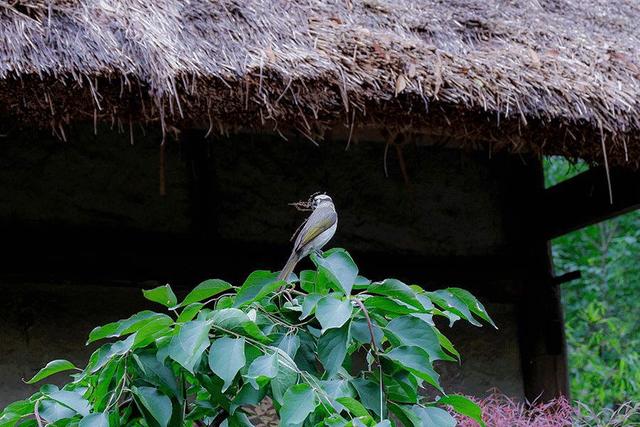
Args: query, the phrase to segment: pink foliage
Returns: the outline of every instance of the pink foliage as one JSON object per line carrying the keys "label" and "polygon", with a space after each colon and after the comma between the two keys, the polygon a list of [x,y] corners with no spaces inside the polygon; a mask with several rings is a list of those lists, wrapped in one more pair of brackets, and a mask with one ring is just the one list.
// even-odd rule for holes
{"label": "pink foliage", "polygon": [[[472,398],[482,409],[484,422],[489,427],[571,427],[575,411],[563,396],[548,402],[518,403],[497,392],[493,392],[490,396],[482,399]],[[456,415],[459,427],[478,427],[476,422],[464,416]]]}

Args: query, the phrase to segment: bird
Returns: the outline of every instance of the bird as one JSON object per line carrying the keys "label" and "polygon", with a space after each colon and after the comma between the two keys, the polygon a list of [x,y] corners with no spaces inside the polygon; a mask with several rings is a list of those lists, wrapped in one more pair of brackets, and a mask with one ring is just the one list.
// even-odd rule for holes
{"label": "bird", "polygon": [[295,237],[295,243],[291,254],[285,265],[278,276],[278,281],[286,281],[289,276],[293,271],[298,262],[303,258],[313,252],[319,252],[329,242],[336,232],[338,219],[337,214],[332,198],[325,194],[319,194],[312,197],[311,202],[302,204],[310,207],[312,212],[303,225],[301,229]]}

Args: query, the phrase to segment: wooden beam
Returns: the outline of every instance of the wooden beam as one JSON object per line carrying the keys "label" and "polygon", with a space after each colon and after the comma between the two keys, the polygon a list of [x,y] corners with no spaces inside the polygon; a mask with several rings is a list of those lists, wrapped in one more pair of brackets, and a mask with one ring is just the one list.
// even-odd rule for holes
{"label": "wooden beam", "polygon": [[602,167],[594,168],[543,191],[541,210],[543,217],[542,228],[546,238],[551,239],[616,216],[640,208],[640,172],[613,168],[610,172],[611,190],[610,194],[606,171]]}
{"label": "wooden beam", "polygon": [[536,199],[527,195],[543,193],[544,189],[543,165],[539,162],[529,162],[532,175],[529,180],[522,180],[517,183],[522,186],[523,200],[512,200],[518,209],[512,215],[520,221],[521,227],[520,244],[522,245],[519,255],[529,263],[531,274],[522,276],[524,293],[518,305],[518,323],[519,345],[525,395],[530,402],[539,399],[546,401],[561,396],[569,396],[567,356],[562,308],[557,281],[563,279],[554,277],[550,246],[542,231]]}

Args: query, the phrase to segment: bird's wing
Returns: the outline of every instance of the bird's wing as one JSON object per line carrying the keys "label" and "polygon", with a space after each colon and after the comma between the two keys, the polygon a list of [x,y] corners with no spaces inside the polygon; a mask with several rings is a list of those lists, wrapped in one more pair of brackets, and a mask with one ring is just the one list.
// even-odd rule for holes
{"label": "bird's wing", "polygon": [[296,238],[295,249],[298,250],[306,245],[323,232],[325,231],[335,224],[337,220],[337,214],[335,210],[332,206],[320,206],[311,213],[304,226]]}

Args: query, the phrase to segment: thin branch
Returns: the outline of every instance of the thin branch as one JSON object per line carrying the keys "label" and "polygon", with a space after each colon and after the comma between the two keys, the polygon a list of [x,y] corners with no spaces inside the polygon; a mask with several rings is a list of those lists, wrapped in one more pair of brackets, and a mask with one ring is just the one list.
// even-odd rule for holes
{"label": "thin branch", "polygon": [[34,415],[38,424],[39,427],[43,427],[43,423],[41,418],[39,414],[39,410],[38,408],[41,401],[41,399],[39,399],[35,402],[34,409]]}
{"label": "thin branch", "polygon": [[365,316],[370,334],[371,339],[370,343],[378,366],[380,378],[380,418],[382,422],[384,416],[383,405],[384,388],[383,377],[383,372],[378,349],[375,340],[375,336],[372,322],[369,315],[368,311],[362,302],[359,299],[355,298],[353,299],[360,308]]}

